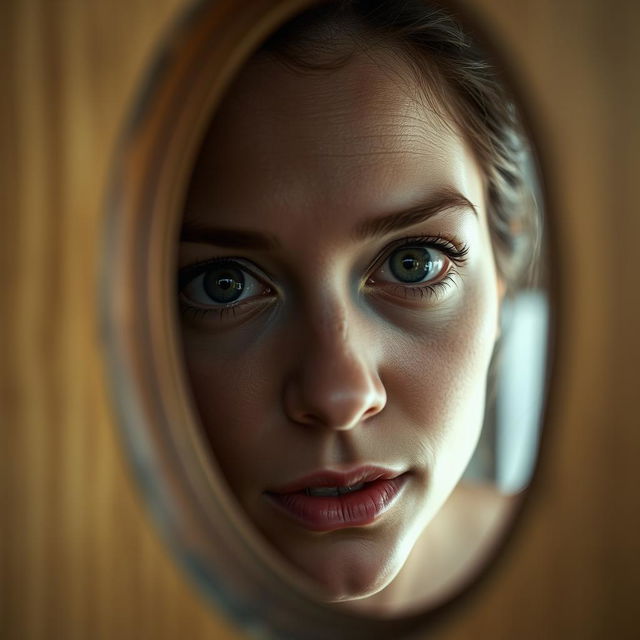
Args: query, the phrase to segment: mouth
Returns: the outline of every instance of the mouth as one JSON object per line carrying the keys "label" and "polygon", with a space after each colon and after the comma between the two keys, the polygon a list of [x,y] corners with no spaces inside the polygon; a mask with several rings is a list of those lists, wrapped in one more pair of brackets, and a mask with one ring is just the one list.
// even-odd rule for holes
{"label": "mouth", "polygon": [[376,467],[362,467],[346,473],[324,471],[306,476],[288,485],[265,492],[266,497],[277,510],[308,530],[321,532],[370,525],[379,519],[397,500],[407,479],[407,473]]}
{"label": "mouth", "polygon": [[318,487],[305,487],[304,491],[305,495],[316,497],[327,497],[331,496],[334,497],[361,490],[365,485],[367,483],[361,482],[351,486],[344,486],[326,487],[322,486]]}

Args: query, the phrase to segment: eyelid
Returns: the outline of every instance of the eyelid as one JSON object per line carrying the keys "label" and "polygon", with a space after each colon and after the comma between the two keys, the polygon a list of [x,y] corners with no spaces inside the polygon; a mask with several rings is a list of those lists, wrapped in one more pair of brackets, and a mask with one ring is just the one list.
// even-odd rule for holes
{"label": "eyelid", "polygon": [[367,274],[365,280],[371,277],[372,273],[383,266],[384,262],[393,251],[406,247],[417,246],[421,246],[434,248],[444,253],[449,260],[458,266],[464,263],[470,247],[464,243],[457,244],[442,235],[432,235],[414,236],[401,238],[386,245],[375,257],[371,262],[365,273]]}
{"label": "eyelid", "polygon": [[211,265],[227,263],[228,262],[237,264],[245,271],[258,280],[263,281],[271,287],[275,289],[272,278],[265,270],[260,268],[251,261],[243,257],[229,256],[217,256],[186,265],[182,267],[178,270],[178,291],[181,291],[190,282],[205,271]]}
{"label": "eyelid", "polygon": [[182,308],[190,312],[205,313],[216,312],[221,313],[236,309],[240,306],[263,297],[259,295],[251,295],[246,298],[225,303],[213,301],[209,304],[204,304],[190,298],[183,291],[194,281],[205,274],[209,267],[217,265],[230,263],[245,272],[245,274],[258,283],[270,293],[276,292],[276,288],[262,270],[245,258],[218,256],[181,267],[178,272],[178,293]]}

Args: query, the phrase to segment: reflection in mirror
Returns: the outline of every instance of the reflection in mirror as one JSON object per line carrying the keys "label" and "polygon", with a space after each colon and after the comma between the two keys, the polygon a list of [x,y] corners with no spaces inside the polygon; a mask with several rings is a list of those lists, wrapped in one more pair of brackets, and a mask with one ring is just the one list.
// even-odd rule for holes
{"label": "reflection in mirror", "polygon": [[439,605],[474,577],[499,541],[529,477],[535,454],[544,357],[546,305],[536,278],[537,225],[529,155],[512,101],[483,54],[445,9],[419,1],[390,1],[328,2],[309,9],[280,28],[243,66],[214,114],[196,162],[188,192],[180,238],[178,292],[184,357],[193,396],[208,442],[240,507],[285,563],[312,580],[323,600],[378,617]]}

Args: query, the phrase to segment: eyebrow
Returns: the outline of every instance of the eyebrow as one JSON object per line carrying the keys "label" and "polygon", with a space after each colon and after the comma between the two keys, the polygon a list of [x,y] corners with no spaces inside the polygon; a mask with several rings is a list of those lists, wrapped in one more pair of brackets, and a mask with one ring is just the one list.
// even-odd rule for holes
{"label": "eyebrow", "polygon": [[[420,223],[443,212],[453,209],[467,209],[477,216],[477,210],[474,204],[454,189],[446,189],[429,196],[427,200],[405,210],[362,221],[355,228],[355,239],[362,240],[379,236]],[[213,227],[209,227],[204,223],[193,221],[184,221],[180,234],[180,242],[204,243],[226,248],[271,251],[280,246],[278,239],[272,235],[254,231]]]}
{"label": "eyebrow", "polygon": [[180,234],[180,242],[206,243],[228,248],[260,250],[272,250],[280,244],[274,236],[253,231],[209,227],[195,221],[188,221],[183,224]]}
{"label": "eyebrow", "polygon": [[476,206],[456,190],[447,188],[431,195],[424,201],[408,209],[401,211],[366,220],[356,226],[355,235],[357,239],[365,239],[382,235],[417,224],[446,211],[453,209],[463,209],[470,210],[474,215],[478,215]]}

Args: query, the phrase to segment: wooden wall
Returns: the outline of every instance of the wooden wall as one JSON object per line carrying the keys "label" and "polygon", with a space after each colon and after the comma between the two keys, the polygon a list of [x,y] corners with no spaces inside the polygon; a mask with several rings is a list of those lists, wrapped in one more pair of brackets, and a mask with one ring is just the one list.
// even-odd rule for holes
{"label": "wooden wall", "polygon": [[[142,504],[123,453],[108,392],[98,324],[97,281],[109,163],[132,100],[164,32],[188,2],[183,0],[4,0],[0,5],[0,395],[0,547],[0,637],[13,640],[228,639],[241,637],[191,586],[159,540]],[[556,366],[542,460],[526,511],[503,558],[481,587],[438,626],[434,635],[440,639],[635,638],[640,586],[640,509],[637,476],[639,447],[640,278],[636,259],[640,229],[637,195],[640,147],[640,5],[632,0],[536,0],[473,0],[519,77],[541,147],[551,208],[553,270],[560,317],[556,339]]]}

